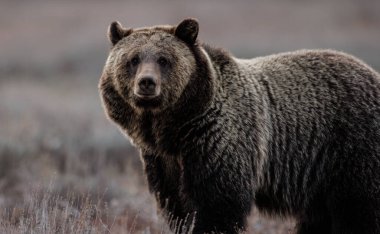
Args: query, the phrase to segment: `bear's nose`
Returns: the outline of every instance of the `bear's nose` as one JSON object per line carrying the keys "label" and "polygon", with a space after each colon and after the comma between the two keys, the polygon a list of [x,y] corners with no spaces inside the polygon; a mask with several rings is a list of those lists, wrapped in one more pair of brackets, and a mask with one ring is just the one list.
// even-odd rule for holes
{"label": "bear's nose", "polygon": [[146,95],[151,95],[155,93],[156,83],[154,78],[149,76],[147,76],[142,78],[138,81],[138,85],[140,90],[140,92],[138,93]]}

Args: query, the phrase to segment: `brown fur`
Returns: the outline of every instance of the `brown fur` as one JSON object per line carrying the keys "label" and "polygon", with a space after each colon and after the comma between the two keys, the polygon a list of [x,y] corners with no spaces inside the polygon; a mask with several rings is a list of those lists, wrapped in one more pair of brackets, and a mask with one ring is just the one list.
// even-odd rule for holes
{"label": "brown fur", "polygon": [[[107,114],[130,138],[140,150],[150,189],[156,196],[160,207],[175,219],[188,220],[179,231],[184,231],[191,227],[191,218],[195,219],[194,233],[214,232],[235,233],[244,228],[253,202],[264,212],[272,215],[295,216],[298,221],[298,233],[380,233],[380,75],[358,59],[343,53],[326,50],[305,50],[246,60],[237,59],[225,51],[201,44],[197,41],[198,25],[195,20],[188,19],[175,26],[161,26],[128,30],[116,23],[111,24],[109,36],[113,45],[102,75],[99,88]],[[137,70],[149,63],[157,63],[162,55],[169,61],[170,66],[160,66],[155,72],[160,79],[160,94],[153,99],[141,100],[134,94]],[[130,60],[138,54],[140,63],[135,67],[130,66]]]}

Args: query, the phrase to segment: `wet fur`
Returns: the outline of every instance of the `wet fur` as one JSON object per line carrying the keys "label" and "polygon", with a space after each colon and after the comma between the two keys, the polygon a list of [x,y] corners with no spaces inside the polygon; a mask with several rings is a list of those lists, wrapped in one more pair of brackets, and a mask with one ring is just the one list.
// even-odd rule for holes
{"label": "wet fur", "polygon": [[[182,79],[180,87],[167,82],[167,92],[162,100],[164,108],[152,111],[137,110],[119,89],[129,89],[120,83],[126,75],[122,67],[123,57],[111,51],[100,81],[100,92],[107,115],[126,133],[140,150],[150,189],[156,196],[159,206],[175,219],[195,219],[194,233],[213,232],[235,233],[244,228],[253,203],[263,212],[271,215],[294,216],[298,219],[297,233],[380,233],[380,75],[365,64],[350,55],[328,50],[305,50],[246,60],[237,59],[225,51],[197,42],[193,44],[179,41],[172,36],[170,54],[180,51],[193,58],[186,61],[182,68],[190,66],[191,72],[177,68],[176,75]],[[143,29],[139,33],[155,34],[160,37],[170,37],[175,29],[167,26]],[[131,48],[121,43],[114,46],[113,51],[130,52]],[[138,48],[139,44],[133,44],[133,48]],[[129,36],[142,37],[133,33]]]}

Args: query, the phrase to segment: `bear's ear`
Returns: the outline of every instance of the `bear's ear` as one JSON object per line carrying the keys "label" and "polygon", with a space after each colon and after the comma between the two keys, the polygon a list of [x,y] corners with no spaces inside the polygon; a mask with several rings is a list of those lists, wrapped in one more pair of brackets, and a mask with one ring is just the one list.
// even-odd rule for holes
{"label": "bear's ear", "polygon": [[185,19],[176,27],[175,32],[175,36],[189,44],[194,44],[197,38],[199,29],[199,25],[197,20],[195,19]]}
{"label": "bear's ear", "polygon": [[108,29],[108,37],[113,46],[114,45],[123,38],[129,35],[132,31],[132,29],[127,29],[122,26],[119,22],[116,21],[111,23]]}

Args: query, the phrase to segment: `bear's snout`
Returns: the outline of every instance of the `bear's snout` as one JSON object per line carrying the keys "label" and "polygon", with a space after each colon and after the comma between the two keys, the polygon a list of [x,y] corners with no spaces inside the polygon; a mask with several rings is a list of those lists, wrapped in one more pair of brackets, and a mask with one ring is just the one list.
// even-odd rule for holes
{"label": "bear's snout", "polygon": [[154,63],[144,63],[146,64],[141,64],[140,68],[138,69],[136,82],[135,83],[135,87],[134,94],[140,98],[152,98],[158,96],[160,93],[160,75],[159,71],[155,65]]}
{"label": "bear's snout", "polygon": [[155,94],[156,84],[155,80],[153,77],[147,76],[142,78],[138,81],[138,85],[139,89],[137,93],[140,95],[146,95],[150,96]]}

